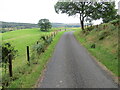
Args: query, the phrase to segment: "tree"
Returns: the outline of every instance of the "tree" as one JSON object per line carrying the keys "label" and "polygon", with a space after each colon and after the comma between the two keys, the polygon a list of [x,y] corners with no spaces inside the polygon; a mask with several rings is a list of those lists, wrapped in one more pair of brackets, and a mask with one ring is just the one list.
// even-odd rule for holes
{"label": "tree", "polygon": [[82,30],[84,30],[84,21],[85,17],[89,16],[87,15],[93,12],[93,8],[92,10],[93,6],[92,7],[93,3],[91,2],[77,2],[71,1],[73,2],[57,2],[55,6],[54,5],[56,13],[60,13],[58,12],[63,13],[65,13],[69,15],[67,16],[72,16],[78,14],[79,14],[79,17]]}
{"label": "tree", "polygon": [[52,28],[52,26],[48,19],[41,19],[40,21],[39,19],[38,26],[39,26],[41,31],[47,31]]}
{"label": "tree", "polygon": [[[111,10],[106,8],[109,8],[110,7],[113,9],[110,11],[116,13],[114,12],[115,8],[114,10],[114,5],[109,2],[100,2],[102,3],[96,2],[81,2],[79,1],[75,2],[75,0],[71,0],[70,2],[59,2],[59,1],[55,4],[54,8],[55,8],[56,13],[65,13],[69,15],[67,16],[72,16],[78,14],[79,16],[81,27],[83,31],[84,29],[84,24],[85,18],[90,17],[92,19],[96,20],[102,18],[103,18],[103,20],[107,19],[107,17],[103,16],[105,15],[103,14],[108,15],[111,13],[109,12],[108,11]],[[104,10],[106,9],[108,10],[107,11],[107,12]],[[112,17],[111,15],[110,17]]]}
{"label": "tree", "polygon": [[19,50],[15,50],[13,46],[9,43],[4,43],[2,46],[2,62],[5,66],[5,74],[6,72],[6,65],[9,64],[9,72],[11,78],[12,76],[12,60],[15,59],[16,55],[16,54],[18,51]]}

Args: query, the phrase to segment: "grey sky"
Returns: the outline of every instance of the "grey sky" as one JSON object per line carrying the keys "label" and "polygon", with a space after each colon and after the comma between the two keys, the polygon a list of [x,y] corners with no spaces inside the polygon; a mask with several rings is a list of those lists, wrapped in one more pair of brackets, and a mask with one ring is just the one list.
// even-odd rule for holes
{"label": "grey sky", "polygon": [[[54,8],[55,3],[59,0],[0,0],[1,6],[0,4],[0,9],[1,13],[0,14],[0,21],[15,22],[33,23],[37,23],[39,19],[46,18],[50,20],[52,22],[67,23],[79,23],[79,21],[78,17],[69,17],[65,14],[56,14]],[[99,21],[98,21],[94,23],[99,23]],[[118,0],[117,0],[115,1],[120,1]]]}

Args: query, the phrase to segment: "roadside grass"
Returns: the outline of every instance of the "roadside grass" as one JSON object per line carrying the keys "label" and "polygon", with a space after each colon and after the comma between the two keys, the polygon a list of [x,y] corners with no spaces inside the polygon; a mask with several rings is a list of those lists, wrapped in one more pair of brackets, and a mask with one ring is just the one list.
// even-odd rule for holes
{"label": "roadside grass", "polygon": [[27,68],[24,75],[20,76],[19,79],[16,80],[12,82],[8,88],[36,88],[34,87],[35,85],[35,84],[40,77],[40,76],[42,72],[44,68],[45,70],[45,66],[47,62],[50,58],[52,55],[52,53],[55,47],[61,36],[64,32],[59,32],[55,37],[53,41],[48,47],[46,51],[40,55],[40,60],[39,58],[38,64],[33,64],[30,66],[25,67]]}
{"label": "roadside grass", "polygon": [[[118,29],[117,27],[113,29],[111,29],[111,24],[108,23],[108,24],[107,28],[99,30],[96,28],[91,31],[87,32],[87,34],[85,34],[81,31],[76,31],[74,34],[76,38],[82,45],[86,47],[89,52],[94,56],[95,56],[97,60],[103,64],[111,71],[117,76],[120,77],[120,73],[118,72],[118,68],[119,68],[118,64],[120,61],[118,59]],[[103,26],[101,25],[99,25],[99,28],[103,28]],[[92,45],[95,45],[95,48],[91,48]]]}

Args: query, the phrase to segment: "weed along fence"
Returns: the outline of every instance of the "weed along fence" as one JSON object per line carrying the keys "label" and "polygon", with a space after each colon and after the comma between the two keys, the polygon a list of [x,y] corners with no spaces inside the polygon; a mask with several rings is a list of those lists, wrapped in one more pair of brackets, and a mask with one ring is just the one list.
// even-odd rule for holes
{"label": "weed along fence", "polygon": [[[41,53],[45,52],[45,51],[48,46],[53,40],[53,39],[57,33],[58,32],[51,32],[50,34],[45,36],[45,35],[40,37],[40,39],[36,41],[36,42],[33,46],[32,48],[31,46],[32,51],[31,49],[31,54],[30,52],[29,48],[30,50],[30,46],[27,46],[26,48],[27,56],[27,60],[29,65],[33,63],[33,64],[36,63],[37,65],[38,61],[35,62],[34,58],[35,60],[37,57],[37,59],[41,58],[39,57]],[[31,62],[31,60],[32,60],[32,61]],[[34,60],[34,63],[33,61]]]}

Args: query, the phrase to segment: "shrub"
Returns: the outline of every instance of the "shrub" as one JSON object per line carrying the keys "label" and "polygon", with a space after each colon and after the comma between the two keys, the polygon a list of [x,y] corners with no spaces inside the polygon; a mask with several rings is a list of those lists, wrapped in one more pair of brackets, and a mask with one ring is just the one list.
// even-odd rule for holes
{"label": "shrub", "polygon": [[2,46],[2,60],[3,68],[5,65],[5,69],[6,71],[6,66],[9,61],[8,58],[9,60],[9,55],[11,55],[11,58],[12,60],[15,59],[15,58],[17,55],[18,50],[15,50],[13,46],[9,43],[3,43]]}
{"label": "shrub", "polygon": [[8,55],[11,55],[12,57],[12,59],[14,59],[16,55],[16,54],[18,51],[19,50],[15,50],[13,46],[9,43],[4,43],[2,46],[2,62],[4,63],[8,62]]}
{"label": "shrub", "polygon": [[51,37],[45,41],[47,42],[45,43],[50,44],[52,42],[53,38]]}
{"label": "shrub", "polygon": [[35,44],[33,47],[33,51],[37,53],[35,54],[39,54],[38,55],[42,53],[43,51],[44,53],[45,45],[42,43],[37,43],[39,44]]}
{"label": "shrub", "polygon": [[95,48],[96,46],[95,42],[94,44],[91,45],[91,48]]}
{"label": "shrub", "polygon": [[[39,58],[40,54],[45,51],[46,48],[52,42],[53,39],[52,39],[52,37],[50,37],[48,38],[48,35],[47,38],[45,36],[42,36],[40,37],[40,40],[37,41],[37,44],[36,44],[32,47],[32,54],[31,55],[31,59],[34,60],[35,63],[37,63],[39,61],[35,62],[35,60],[36,58]],[[41,40],[42,39],[42,40]],[[38,59],[37,60],[38,60]]]}
{"label": "shrub", "polygon": [[45,43],[46,44],[50,44],[52,41],[52,37],[46,38],[45,36],[41,36],[41,40],[42,38]]}

